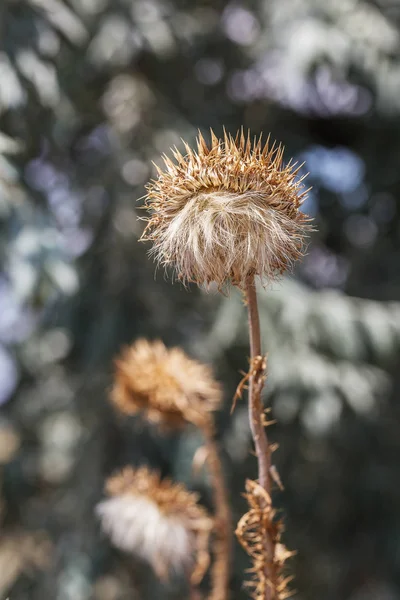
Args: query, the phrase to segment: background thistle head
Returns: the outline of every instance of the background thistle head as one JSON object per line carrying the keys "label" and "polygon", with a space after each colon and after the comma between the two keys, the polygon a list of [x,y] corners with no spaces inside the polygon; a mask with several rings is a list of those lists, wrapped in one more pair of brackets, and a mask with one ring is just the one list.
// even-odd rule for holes
{"label": "background thistle head", "polygon": [[210,367],[190,358],[179,348],[168,349],[160,340],[152,342],[141,339],[124,350],[115,362],[116,368],[114,384],[111,395],[112,402],[122,412],[129,415],[141,413],[149,421],[166,428],[180,428],[189,422],[201,427],[209,423],[211,411],[218,409],[222,398],[221,386],[214,378]]}
{"label": "background thistle head", "polygon": [[98,504],[96,510],[104,530],[117,548],[135,554],[150,563],[160,578],[167,578],[170,572],[189,572],[192,580],[198,582],[202,577],[209,564],[208,540],[212,525],[212,521],[204,507],[199,504],[197,494],[189,491],[181,484],[175,483],[168,479],[161,479],[160,474],[145,467],[134,469],[126,466],[121,472],[113,475],[107,481],[105,487],[107,499]]}
{"label": "background thistle head", "polygon": [[294,165],[283,165],[283,148],[261,142],[261,137],[253,142],[241,132],[234,137],[225,133],[223,140],[218,138],[211,131],[211,145],[207,145],[200,133],[195,151],[185,144],[186,154],[182,155],[177,149],[173,150],[174,162],[164,155],[165,170],[158,169],[158,177],[147,185],[146,207],[151,211],[142,239],[152,241],[152,253],[160,264],[173,267],[179,280],[204,284],[215,282],[220,286],[228,282],[244,288],[248,279],[257,276],[265,280],[274,280],[291,267],[304,254],[306,235],[311,229],[309,218],[299,210],[305,195]]}

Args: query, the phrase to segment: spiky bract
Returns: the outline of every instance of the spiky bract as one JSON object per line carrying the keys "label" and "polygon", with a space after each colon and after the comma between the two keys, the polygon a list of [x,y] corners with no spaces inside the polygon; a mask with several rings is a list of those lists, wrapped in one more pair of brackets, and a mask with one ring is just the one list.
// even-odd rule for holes
{"label": "spiky bract", "polygon": [[198,495],[187,490],[182,484],[174,483],[168,479],[162,480],[157,472],[152,471],[145,467],[134,469],[126,467],[119,473],[109,478],[106,483],[106,492],[109,497],[97,506],[97,513],[101,520],[104,529],[116,547],[135,554],[150,563],[159,576],[165,578],[171,570],[190,572],[192,581],[196,582],[200,581],[209,564],[208,541],[212,523],[205,508],[198,503]]}
{"label": "spiky bract", "polygon": [[210,412],[218,408],[221,401],[221,386],[215,380],[209,367],[188,357],[180,348],[167,349],[161,341],[151,342],[141,339],[124,350],[120,358],[116,360],[115,382],[111,395],[111,399],[118,409],[127,414],[143,413],[148,420],[167,428],[181,427],[189,422],[201,427],[208,423]]}
{"label": "spiky bract", "polygon": [[211,132],[211,147],[207,146],[200,133],[195,152],[185,143],[186,156],[174,149],[175,164],[164,155],[165,170],[158,169],[158,178],[148,184],[145,206],[152,212],[142,238],[153,243],[152,253],[160,264],[174,267],[178,278],[186,282],[192,281],[201,284],[217,283],[219,287],[229,281],[243,289],[248,279],[257,275],[262,279],[274,280],[293,265],[304,253],[306,235],[311,229],[309,218],[299,210],[305,195],[300,181],[296,176],[298,170],[291,164],[283,165],[283,149],[267,142],[262,146],[261,137],[252,144],[250,138],[238,133],[235,139],[226,133],[222,141]]}

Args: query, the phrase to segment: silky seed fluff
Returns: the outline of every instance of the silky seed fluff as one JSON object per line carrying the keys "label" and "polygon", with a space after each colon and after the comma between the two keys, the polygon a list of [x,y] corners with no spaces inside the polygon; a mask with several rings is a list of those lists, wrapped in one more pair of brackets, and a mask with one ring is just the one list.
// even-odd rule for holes
{"label": "silky seed fluff", "polygon": [[101,522],[103,530],[107,533],[114,545],[120,549],[137,555],[151,564],[159,576],[165,578],[171,570],[176,571],[186,570],[188,566],[194,577],[200,580],[208,564],[208,537],[213,523],[205,508],[199,504],[198,494],[189,491],[181,484],[175,483],[168,479],[161,479],[159,472],[154,472],[145,467],[136,468],[126,467],[121,472],[111,476],[106,483],[107,498],[97,505],[96,512]]}
{"label": "silky seed fluff", "polygon": [[174,267],[177,278],[185,283],[194,282],[207,285],[214,282],[220,287],[229,282],[244,289],[250,277],[258,276],[264,281],[275,280],[293,265],[304,253],[307,234],[312,230],[309,217],[299,210],[307,192],[303,190],[302,179],[296,176],[300,168],[292,164],[283,165],[283,147],[261,143],[261,137],[253,142],[241,132],[234,137],[225,133],[223,139],[218,139],[211,130],[211,145],[207,145],[202,135],[198,137],[196,150],[192,150],[185,142],[186,155],[173,149],[174,162],[164,155],[165,170],[157,168],[158,177],[148,184],[145,206],[150,212],[142,239],[153,242],[151,252],[160,265]]}

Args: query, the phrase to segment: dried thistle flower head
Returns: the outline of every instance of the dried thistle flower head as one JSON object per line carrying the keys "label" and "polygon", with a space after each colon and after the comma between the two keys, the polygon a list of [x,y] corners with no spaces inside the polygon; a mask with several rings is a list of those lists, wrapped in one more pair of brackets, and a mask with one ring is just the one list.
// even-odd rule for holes
{"label": "dried thistle flower head", "polygon": [[200,581],[209,565],[208,540],[213,523],[205,508],[198,503],[198,495],[189,491],[181,484],[174,483],[167,479],[162,480],[157,472],[153,472],[145,467],[134,469],[127,467],[120,473],[109,478],[106,483],[106,492],[109,497],[97,506],[96,511],[101,520],[102,526],[116,547],[135,554],[150,563],[160,578],[166,578],[171,570],[178,572],[190,572],[193,584]]}
{"label": "dried thistle flower head", "polygon": [[251,509],[240,519],[235,533],[242,546],[251,558],[253,565],[250,570],[254,579],[246,584],[253,589],[252,597],[256,600],[264,600],[267,596],[276,600],[285,600],[294,594],[288,588],[288,584],[292,580],[292,576],[286,577],[283,572],[285,562],[296,553],[287,550],[281,542],[281,535],[283,528],[282,521],[276,519],[276,512],[273,508],[269,494],[256,481],[246,480],[246,497]]}
{"label": "dried thistle flower head", "polygon": [[195,152],[185,143],[186,156],[174,150],[175,164],[164,155],[165,170],[158,169],[158,178],[148,184],[145,206],[152,212],[142,238],[153,242],[152,252],[159,263],[166,266],[174,265],[178,278],[186,282],[194,281],[199,284],[217,283],[219,287],[229,281],[243,289],[249,277],[259,276],[263,279],[274,280],[293,265],[304,253],[306,234],[311,230],[310,219],[299,210],[306,193],[301,188],[301,181],[296,178],[298,170],[292,165],[283,166],[283,148],[261,144],[261,137],[252,144],[250,138],[238,133],[236,139],[225,133],[223,140],[218,139],[212,131],[211,146],[207,146],[200,133]]}
{"label": "dried thistle flower head", "polygon": [[116,407],[126,414],[134,414],[143,411],[148,420],[166,427],[181,427],[189,421],[200,427],[209,421],[209,412],[217,409],[221,401],[221,387],[214,379],[210,368],[190,358],[179,348],[167,349],[161,341],[151,342],[141,339],[124,350],[120,358],[116,360],[115,383],[111,394],[111,398]]}

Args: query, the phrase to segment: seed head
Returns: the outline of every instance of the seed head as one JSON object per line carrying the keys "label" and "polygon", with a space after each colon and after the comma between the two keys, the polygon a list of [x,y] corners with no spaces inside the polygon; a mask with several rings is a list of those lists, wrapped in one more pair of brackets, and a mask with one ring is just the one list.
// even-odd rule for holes
{"label": "seed head", "polygon": [[220,288],[229,281],[243,289],[250,277],[258,276],[265,280],[274,280],[291,267],[304,254],[306,234],[311,230],[310,219],[299,210],[306,193],[296,175],[299,169],[290,164],[283,166],[283,147],[261,143],[261,138],[251,143],[250,136],[246,139],[243,131],[234,138],[226,133],[221,141],[211,131],[211,144],[209,148],[200,133],[197,142],[197,149],[193,150],[185,143],[186,156],[174,149],[175,162],[164,156],[165,170],[157,169],[159,177],[148,184],[145,206],[152,212],[141,240],[149,240],[153,243],[152,252],[159,264],[174,267],[178,278],[185,282],[204,284],[216,282]]}
{"label": "seed head", "polygon": [[179,428],[190,422],[198,426],[205,425],[210,417],[210,411],[216,410],[220,405],[222,393],[220,384],[215,381],[209,367],[190,358],[179,348],[167,349],[161,341],[151,342],[141,339],[124,350],[120,358],[116,360],[115,382],[111,395],[112,401],[121,412],[132,415],[142,411],[148,420],[167,428]]}
{"label": "seed head", "polygon": [[200,581],[209,564],[208,543],[212,522],[205,508],[198,503],[198,495],[189,491],[181,484],[174,483],[167,479],[162,480],[157,472],[153,472],[145,467],[134,469],[127,467],[119,473],[109,478],[106,483],[107,499],[97,505],[96,510],[104,530],[109,536],[115,546],[124,551],[130,552],[149,562],[160,578],[166,578],[171,570],[177,572],[190,572],[192,581],[196,582]]}

